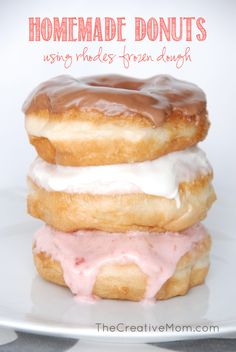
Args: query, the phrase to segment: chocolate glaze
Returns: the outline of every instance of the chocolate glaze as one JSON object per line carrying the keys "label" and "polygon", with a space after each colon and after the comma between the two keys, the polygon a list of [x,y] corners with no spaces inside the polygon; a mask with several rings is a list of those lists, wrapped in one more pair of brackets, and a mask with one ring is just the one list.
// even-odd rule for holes
{"label": "chocolate glaze", "polygon": [[62,75],[47,81],[39,85],[29,96],[26,100],[23,106],[23,111],[27,114],[36,114],[41,111],[46,110],[54,114],[60,114],[73,108],[82,111],[94,110],[104,113],[107,117],[112,116],[139,114],[152,120],[156,126],[160,126],[173,111],[179,111],[186,116],[193,117],[203,111],[206,107],[206,101],[204,92],[194,84],[176,79],[168,75],[158,75],[148,79],[139,79],[118,75],[100,75],[77,79],[67,75]]}

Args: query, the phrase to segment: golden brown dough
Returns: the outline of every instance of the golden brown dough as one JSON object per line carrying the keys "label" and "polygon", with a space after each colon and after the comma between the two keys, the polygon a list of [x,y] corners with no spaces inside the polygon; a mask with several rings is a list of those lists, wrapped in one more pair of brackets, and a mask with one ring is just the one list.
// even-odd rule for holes
{"label": "golden brown dough", "polygon": [[[140,116],[133,116],[104,119],[103,115],[96,113],[87,113],[86,115],[75,111],[71,113],[71,117],[67,120],[63,114],[55,118],[51,116],[34,116],[33,119],[38,119],[40,124],[44,126],[42,131],[35,134],[31,133],[28,127],[28,131],[30,142],[36,149],[39,156],[43,159],[50,163],[56,163],[61,165],[78,166],[100,165],[121,163],[138,162],[146,160],[152,160],[168,153],[184,149],[194,145],[205,138],[209,127],[209,123],[206,110],[191,118],[175,111],[160,127],[155,127],[151,121],[144,117]],[[90,128],[86,128],[85,133],[78,132],[76,137],[65,137],[66,133],[65,131],[75,119],[84,122],[89,122]],[[28,116],[25,118],[29,125],[32,117]],[[64,131],[64,137],[62,133],[58,134],[54,131]],[[75,135],[72,124],[72,132]],[[50,133],[49,128],[54,132]],[[96,131],[91,134],[91,130]]]}
{"label": "golden brown dough", "polygon": [[76,194],[60,192],[49,192],[37,185],[29,178],[28,212],[33,216],[42,220],[48,224],[59,230],[67,232],[76,231],[80,229],[96,229],[111,232],[123,232],[134,230],[163,232],[168,231],[181,231],[205,218],[208,210],[216,197],[211,183],[212,175],[198,177],[194,182],[180,184],[179,190],[180,198],[180,206],[172,199],[149,195],[142,193],[105,195],[82,194]]}
{"label": "golden brown dough", "polygon": [[[93,294],[99,297],[109,299],[116,299],[138,301],[144,298],[147,281],[147,277],[136,264],[131,263],[126,265],[112,264],[107,264],[101,267],[96,279],[93,289]],[[208,234],[205,238],[195,245],[193,249],[186,253],[179,261],[175,271],[171,278],[169,278],[156,295],[156,299],[163,300],[180,295],[184,295],[188,292],[190,288],[203,283],[208,272],[209,266],[209,253],[211,245],[211,239]],[[59,262],[54,260],[44,252],[34,253],[34,260],[38,273],[45,279],[59,285],[66,286],[63,276],[63,271]]]}

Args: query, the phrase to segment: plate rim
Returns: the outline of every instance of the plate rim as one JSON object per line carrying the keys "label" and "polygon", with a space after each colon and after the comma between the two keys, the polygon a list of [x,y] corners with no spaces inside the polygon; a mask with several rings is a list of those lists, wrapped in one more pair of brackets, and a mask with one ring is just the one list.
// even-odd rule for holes
{"label": "plate rim", "polygon": [[142,332],[99,332],[93,327],[82,326],[78,327],[64,326],[54,322],[48,325],[44,322],[40,323],[36,322],[22,321],[18,319],[12,320],[14,319],[0,317],[0,327],[7,328],[11,328],[15,330],[35,334],[59,337],[91,340],[96,341],[102,341],[106,340],[108,342],[130,343],[139,342],[149,343],[154,342],[162,342],[192,339],[214,338],[236,333],[236,320],[231,321],[223,325],[218,322],[210,322],[214,325],[219,326],[219,331],[206,332],[200,331],[188,331],[175,333],[166,331],[162,332],[145,332],[145,334]]}

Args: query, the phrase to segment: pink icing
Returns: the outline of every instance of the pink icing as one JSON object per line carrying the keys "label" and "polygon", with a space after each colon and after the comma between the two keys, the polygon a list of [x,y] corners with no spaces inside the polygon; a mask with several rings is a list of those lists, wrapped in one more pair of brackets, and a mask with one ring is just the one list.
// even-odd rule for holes
{"label": "pink icing", "polygon": [[103,264],[114,263],[124,264],[127,263],[136,263],[147,276],[147,286],[145,294],[145,299],[152,299],[161,287],[174,273],[176,265],[180,258],[198,242],[206,236],[206,230],[202,224],[197,224],[181,233],[172,233],[170,232],[158,234],[145,232],[111,233],[96,231],[79,231],[71,234],[60,232],[46,225],[37,231],[34,237],[34,252],[44,252],[60,262],[64,273],[64,279],[67,285],[77,297],[82,300],[90,300],[92,296],[92,292],[95,281],[100,268]]}

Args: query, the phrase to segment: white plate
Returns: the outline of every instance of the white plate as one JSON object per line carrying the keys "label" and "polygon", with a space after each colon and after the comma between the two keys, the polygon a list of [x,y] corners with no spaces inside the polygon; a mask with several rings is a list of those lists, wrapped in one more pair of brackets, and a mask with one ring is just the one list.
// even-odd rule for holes
{"label": "white plate", "polygon": [[[153,305],[145,305],[141,303],[102,300],[94,304],[85,304],[77,303],[67,289],[43,281],[36,273],[32,262],[31,247],[32,235],[41,223],[26,215],[25,204],[23,192],[15,191],[2,191],[0,195],[2,203],[0,227],[0,276],[1,280],[0,301],[0,325],[26,331],[60,336],[124,342],[148,342],[174,340],[186,338],[193,338],[206,337],[236,332],[236,287],[235,283],[236,271],[236,241],[230,232],[233,224],[233,215],[236,209],[222,202],[212,210],[208,225],[214,240],[211,269],[205,285],[192,289],[188,295],[157,303]],[[156,326],[172,324],[179,330],[179,326],[184,325],[192,326],[193,329],[200,325],[219,325],[219,331],[200,332],[187,330],[182,331],[168,330],[163,332],[145,331],[147,332],[98,331],[96,323],[103,323],[109,327],[119,324],[120,329],[126,326],[141,326],[145,329],[145,324]],[[224,234],[216,230],[220,223],[225,230]],[[221,222],[223,209],[225,213],[223,225]]]}

